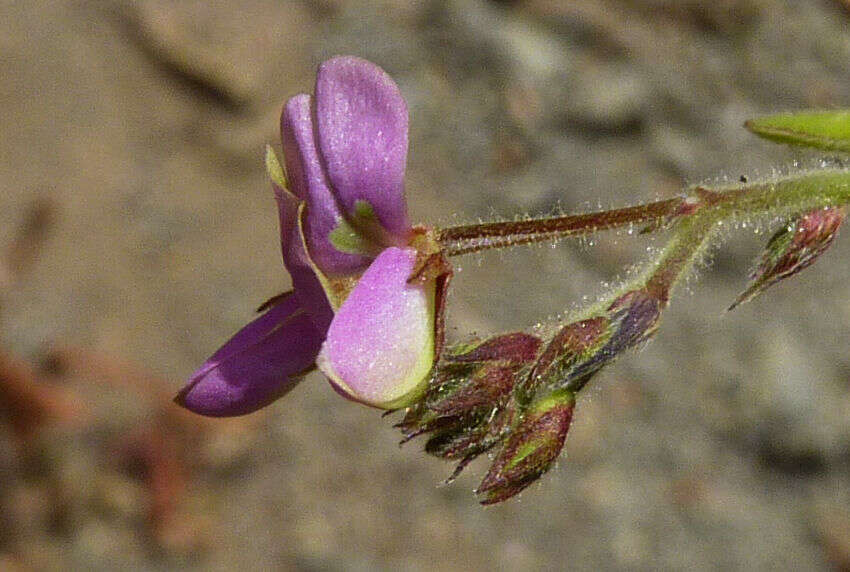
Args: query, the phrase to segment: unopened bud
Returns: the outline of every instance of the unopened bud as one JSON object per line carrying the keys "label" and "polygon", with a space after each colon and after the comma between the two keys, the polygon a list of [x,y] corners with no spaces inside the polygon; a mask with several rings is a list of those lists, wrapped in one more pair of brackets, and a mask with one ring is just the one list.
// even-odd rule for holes
{"label": "unopened bud", "polygon": [[499,362],[509,364],[527,363],[535,358],[542,342],[537,336],[519,332],[495,336],[482,341],[459,346],[448,352],[445,357],[447,361],[467,363],[484,362]]}
{"label": "unopened bud", "polygon": [[462,415],[479,408],[491,409],[500,405],[511,392],[517,380],[521,378],[535,358],[542,343],[536,336],[523,333],[511,333],[493,337],[481,342],[460,346],[446,352],[445,361],[438,368],[426,398],[427,407],[439,416]]}
{"label": "unopened bud", "polygon": [[592,318],[571,323],[561,328],[548,344],[535,364],[529,379],[529,385],[533,387],[550,384],[557,384],[566,377],[570,369],[591,351],[605,341],[610,334],[610,321],[605,317],[599,316]]}
{"label": "unopened bud", "polygon": [[589,350],[584,352],[581,359],[567,372],[565,377],[558,385],[572,391],[579,391],[594,374],[617,358],[624,352],[648,340],[657,330],[664,301],[644,290],[633,290],[619,297],[608,307],[605,317],[606,331],[601,334],[596,344],[591,345]]}
{"label": "unopened bud", "polygon": [[649,339],[658,328],[660,315],[665,302],[652,294],[644,290],[632,290],[614,301],[608,309],[609,320],[616,324],[616,328],[605,347],[617,353],[635,346]]}
{"label": "unopened bud", "polygon": [[729,308],[730,311],[740,304],[749,301],[772,285],[799,272],[809,266],[829,248],[846,216],[846,211],[840,207],[831,207],[813,211],[793,221],[775,233],[768,243],[762,255],[760,264],[752,274],[750,285]]}
{"label": "unopened bud", "polygon": [[482,504],[492,504],[504,501],[517,494],[537,479],[551,467],[561,451],[572,419],[575,403],[574,393],[567,390],[556,390],[548,395],[538,399],[531,404],[495,458],[489,471],[476,491]]}

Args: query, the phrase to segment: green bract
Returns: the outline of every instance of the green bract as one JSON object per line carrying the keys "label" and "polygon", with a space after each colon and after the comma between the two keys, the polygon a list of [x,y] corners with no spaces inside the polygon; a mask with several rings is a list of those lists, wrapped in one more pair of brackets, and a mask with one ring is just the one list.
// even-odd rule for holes
{"label": "green bract", "polygon": [[831,151],[850,152],[850,110],[833,110],[831,111],[808,111],[770,115],[750,120],[745,123],[746,128],[759,136],[775,141],[793,145],[809,147]]}

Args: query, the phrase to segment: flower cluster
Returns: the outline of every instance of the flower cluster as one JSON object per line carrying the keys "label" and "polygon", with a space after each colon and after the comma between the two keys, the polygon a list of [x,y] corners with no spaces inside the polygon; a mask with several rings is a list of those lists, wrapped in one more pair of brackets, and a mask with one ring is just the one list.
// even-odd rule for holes
{"label": "flower cluster", "polygon": [[560,454],[573,416],[576,395],[595,374],[625,351],[647,340],[656,330],[666,300],[642,289],[624,293],[607,307],[583,319],[566,323],[546,339],[526,333],[503,334],[480,342],[459,345],[446,351],[423,400],[408,409],[405,417],[398,425],[404,436],[402,443],[426,433],[431,434],[424,448],[431,455],[460,462],[449,480],[453,480],[469,462],[483,453],[500,446],[490,469],[477,490],[483,504],[498,503],[517,494],[549,469]]}

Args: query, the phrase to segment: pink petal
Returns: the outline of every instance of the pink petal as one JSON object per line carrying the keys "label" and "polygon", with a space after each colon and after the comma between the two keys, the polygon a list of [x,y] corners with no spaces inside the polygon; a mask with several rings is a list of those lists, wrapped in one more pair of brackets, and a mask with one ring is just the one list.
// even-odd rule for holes
{"label": "pink petal", "polygon": [[281,231],[281,243],[284,264],[291,277],[295,294],[319,331],[323,333],[327,331],[333,317],[333,311],[312,261],[306,251],[301,222],[304,217],[304,205],[300,200],[273,183],[274,192],[278,207]]}
{"label": "pink petal", "polygon": [[435,315],[434,284],[409,284],[408,279],[415,265],[416,250],[391,247],[384,250],[366,271],[335,315],[317,362],[318,366],[338,389],[353,399],[373,406],[391,409],[403,406],[418,397],[425,388],[434,357],[434,331]]}

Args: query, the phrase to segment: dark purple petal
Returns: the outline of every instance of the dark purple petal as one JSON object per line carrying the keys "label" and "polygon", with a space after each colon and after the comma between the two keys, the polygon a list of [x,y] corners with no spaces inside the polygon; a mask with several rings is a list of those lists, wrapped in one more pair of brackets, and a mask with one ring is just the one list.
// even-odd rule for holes
{"label": "dark purple petal", "polygon": [[285,105],[281,119],[281,131],[286,169],[292,192],[307,204],[307,216],[304,222],[304,231],[311,258],[322,271],[331,275],[349,274],[363,272],[372,259],[364,256],[340,252],[330,241],[330,234],[343,220],[341,206],[331,190],[318,154],[314,135],[310,96],[301,94],[291,98]]}
{"label": "dark purple petal", "polygon": [[302,309],[296,296],[288,296],[241,330],[227,342],[192,375],[188,383],[180,392],[175,401],[187,409],[203,415],[219,417],[243,415],[257,410],[282,396],[298,383],[301,375],[313,366],[324,336],[314,326],[307,313]]}
{"label": "dark purple petal", "polygon": [[331,59],[323,63],[318,70],[315,93],[317,142],[327,175],[336,198],[349,216],[353,216],[357,200],[366,201],[371,205],[380,224],[401,244],[405,243],[410,226],[408,221],[403,187],[408,141],[408,114],[405,101],[393,80],[378,66],[360,58],[345,56]]}

